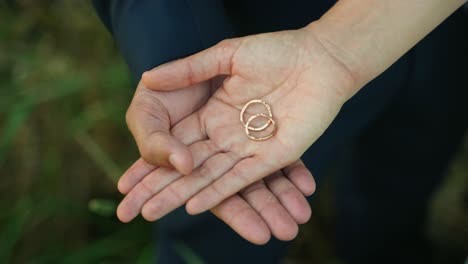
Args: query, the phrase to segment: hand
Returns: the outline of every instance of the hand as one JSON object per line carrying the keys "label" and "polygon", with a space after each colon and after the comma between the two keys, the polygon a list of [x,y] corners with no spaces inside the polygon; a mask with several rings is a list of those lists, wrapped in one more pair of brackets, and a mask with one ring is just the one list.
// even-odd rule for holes
{"label": "hand", "polygon": [[[163,91],[170,91],[187,87],[223,75],[228,76],[203,107],[177,124],[173,129],[174,134],[188,126],[196,128],[190,131],[193,143],[189,148],[194,158],[204,153],[195,147],[200,143],[208,146],[210,153],[205,154],[191,175],[169,182],[155,182],[153,187],[159,192],[142,207],[142,214],[149,219],[157,219],[181,204],[187,202],[186,208],[189,213],[196,214],[212,208],[231,195],[278,170],[291,164],[299,158],[303,153],[327,128],[339,111],[342,105],[350,96],[356,85],[352,74],[323,47],[311,28],[265,34],[224,41],[209,49],[184,59],[161,66],[143,75],[143,81],[148,88]],[[239,114],[242,107],[251,99],[262,99],[271,105],[278,129],[273,137],[265,141],[252,141],[244,134],[244,128],[239,121]],[[178,157],[182,160],[189,157]]]}
{"label": "hand", "polygon": [[[123,222],[128,222],[139,213],[143,205],[157,190],[153,188],[153,181],[166,181],[172,177],[181,177],[182,174],[165,167],[159,168],[152,163],[167,165],[163,156],[169,153],[183,153],[185,146],[191,139],[190,126],[178,131],[189,132],[172,136],[168,128],[182,118],[198,109],[200,104],[206,101],[210,93],[211,88],[208,81],[189,90],[170,92],[160,92],[147,89],[141,83],[137,88],[134,98],[127,113],[127,121],[130,129],[134,135],[143,157],[136,162],[121,178],[119,182],[119,190],[124,194],[129,194],[118,208],[118,216]],[[303,195],[311,195],[316,187],[313,179],[308,171],[300,161],[292,166],[276,173],[264,181],[259,182],[242,191],[242,196],[234,195],[223,202],[212,210],[214,214],[246,239],[257,244],[265,244],[269,239],[272,232],[278,239],[289,240],[295,237],[298,229],[297,225],[306,222],[309,218],[311,213],[310,208]],[[170,145],[182,148],[174,150],[169,147]],[[187,168],[186,164],[181,164],[183,168]]]}

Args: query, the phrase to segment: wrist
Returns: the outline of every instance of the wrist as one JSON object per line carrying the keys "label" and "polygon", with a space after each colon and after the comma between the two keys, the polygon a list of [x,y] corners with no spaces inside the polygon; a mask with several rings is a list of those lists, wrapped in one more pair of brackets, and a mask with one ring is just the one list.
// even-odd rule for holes
{"label": "wrist", "polygon": [[340,0],[318,20],[310,24],[306,27],[330,54],[346,68],[355,79],[357,84],[355,92],[387,69],[419,41],[467,0],[428,0],[422,1],[388,0],[376,1],[372,0]]}
{"label": "wrist", "polygon": [[329,58],[330,63],[327,65],[333,65],[334,75],[343,80],[342,83],[342,94],[345,99],[345,101],[352,97],[355,93],[367,83],[366,73],[361,70],[365,67],[354,62],[358,61],[354,55],[339,45],[339,42],[335,41],[328,36],[326,28],[318,20],[311,23],[303,29],[307,32],[308,37],[312,46],[319,46],[325,56]]}

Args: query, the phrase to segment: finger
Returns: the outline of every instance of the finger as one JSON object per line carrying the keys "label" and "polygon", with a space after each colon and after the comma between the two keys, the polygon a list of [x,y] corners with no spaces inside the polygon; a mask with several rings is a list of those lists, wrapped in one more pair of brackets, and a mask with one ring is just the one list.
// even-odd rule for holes
{"label": "finger", "polygon": [[[171,133],[185,145],[191,145],[196,142],[204,140],[206,137],[201,131],[200,126],[199,119],[197,114],[192,114],[183,120],[171,130]],[[134,188],[136,184],[140,182],[142,178],[159,167],[147,163],[144,159],[140,158],[123,174],[119,180],[118,185],[119,191],[123,194],[127,194],[130,190]],[[198,165],[194,168],[196,168],[200,165]]]}
{"label": "finger", "polygon": [[157,67],[143,74],[142,79],[143,83],[149,88],[155,90],[173,90],[188,87],[198,83],[212,78],[218,75],[222,75],[231,74],[232,68],[232,58],[241,42],[237,39],[225,40],[210,48],[186,58],[174,61]]}
{"label": "finger", "polygon": [[191,214],[199,214],[212,208],[228,197],[232,195],[256,181],[265,177],[273,171],[274,171],[280,168],[274,168],[271,164],[267,165],[265,161],[256,157],[251,157],[242,160],[235,165],[232,169],[227,172],[207,187],[198,193],[187,202],[186,209]]}
{"label": "finger", "polygon": [[193,160],[191,154],[186,145],[181,142],[170,134],[169,130],[170,126],[169,116],[165,107],[153,93],[140,85],[137,90],[130,106],[127,112],[126,118],[128,126],[136,141],[142,157],[147,163],[167,167],[172,167],[184,174],[189,174],[193,167]]}
{"label": "finger", "polygon": [[225,200],[211,210],[212,213],[228,225],[236,232],[245,239],[255,244],[260,245],[266,244],[269,240],[271,235],[268,227],[264,221],[250,205],[238,195],[234,195]]}
{"label": "finger", "polygon": [[287,210],[290,216],[294,219],[297,224],[302,224],[307,222],[310,218],[311,214],[311,210],[310,206],[301,191],[284,176],[283,172],[279,171],[265,178],[265,182],[267,187],[280,202],[283,207]]}
{"label": "finger", "polygon": [[316,184],[313,176],[309,170],[300,159],[291,165],[284,168],[283,170],[286,177],[301,191],[303,195],[308,196],[312,195],[316,189]]}
{"label": "finger", "polygon": [[149,221],[154,221],[162,217],[173,210],[181,206],[194,195],[214,181],[229,170],[238,162],[238,158],[234,157],[228,153],[218,153],[206,161],[190,175],[181,178],[166,187],[147,202],[143,207],[141,212],[143,217]]}
{"label": "finger", "polygon": [[[123,222],[128,222],[130,221],[139,214],[144,204],[152,197],[174,181],[182,177],[183,175],[177,171],[168,168],[160,167],[149,174],[136,184],[124,198],[117,209],[117,217]],[[219,152],[208,140],[195,143],[188,148],[194,153],[195,163],[197,167],[204,163],[208,158]]]}
{"label": "finger", "polygon": [[121,176],[118,182],[118,189],[122,194],[126,194],[139,182],[140,182],[143,177],[147,175],[152,171],[153,171],[158,167],[148,163],[141,158],[140,158]]}
{"label": "finger", "polygon": [[204,132],[204,128],[202,128],[198,112],[195,112],[187,117],[181,121],[171,129],[171,134],[178,139],[185,145],[192,145],[193,143],[207,139],[207,135]]}
{"label": "finger", "polygon": [[296,237],[298,231],[298,227],[295,221],[284,208],[276,197],[271,193],[262,180],[260,180],[249,186],[241,191],[240,194],[260,215],[266,223],[274,236],[280,240],[291,240]]}

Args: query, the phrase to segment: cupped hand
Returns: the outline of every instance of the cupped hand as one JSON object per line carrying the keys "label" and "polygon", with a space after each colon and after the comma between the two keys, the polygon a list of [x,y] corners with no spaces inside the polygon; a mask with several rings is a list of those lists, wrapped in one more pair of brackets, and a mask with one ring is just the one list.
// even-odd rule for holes
{"label": "cupped hand", "polygon": [[[223,83],[200,109],[178,123],[173,129],[173,133],[178,133],[178,128],[192,127],[192,144],[189,148],[192,157],[202,156],[200,163],[191,174],[168,183],[164,181],[154,183],[158,191],[154,197],[145,203],[141,212],[149,218],[158,218],[186,201],[186,210],[192,214],[201,213],[216,206],[222,201],[250,185],[295,162],[314,141],[325,131],[339,111],[344,102],[350,97],[356,83],[351,72],[326,49],[311,28],[264,34],[235,39],[226,40],[211,48],[187,58],[163,65],[143,75],[143,82],[150,89],[162,91],[171,91],[193,86],[198,83],[210,80],[218,76],[227,76]],[[260,99],[271,105],[277,130],[274,136],[264,141],[253,141],[247,137],[243,126],[239,121],[239,114],[244,105],[252,99]],[[198,149],[199,144],[203,144],[211,151],[203,157],[203,150]],[[189,157],[176,157],[180,160],[187,160]],[[178,200],[167,205],[167,200]],[[256,113],[247,111],[247,115]]]}
{"label": "cupped hand", "polygon": [[126,118],[127,124],[134,137],[143,160],[150,164],[175,168],[183,173],[187,174],[191,172],[193,165],[193,160],[186,146],[176,138],[171,135],[170,130],[176,123],[196,111],[206,102],[210,95],[210,89],[213,87],[212,82],[204,82],[192,86],[190,90],[182,90],[165,92],[150,90],[140,83],[137,87],[135,94],[127,111]]}
{"label": "cupped hand", "polygon": [[[183,176],[181,173],[167,167],[168,153],[183,153],[189,144],[195,140],[193,131],[197,131],[197,127],[190,127],[194,123],[184,122],[189,125],[181,128],[174,136],[169,130],[176,122],[195,111],[206,101],[217,82],[204,82],[195,85],[189,90],[161,92],[148,89],[140,83],[127,113],[127,122],[138,144],[142,157],[119,180],[119,190],[124,194],[129,194],[118,208],[118,216],[123,222],[128,222],[139,213],[144,203],[158,192],[157,188],[163,182]],[[311,212],[310,208],[303,195],[311,195],[315,188],[315,183],[310,173],[305,167],[301,161],[275,173],[266,179],[258,182],[244,189],[240,195],[232,195],[210,211],[246,239],[256,244],[263,244],[267,242],[272,234],[281,240],[289,240],[295,237],[298,229],[297,225],[305,222],[309,219]],[[177,169],[191,168],[191,164],[178,164]],[[193,162],[191,156],[183,160],[188,163]],[[196,164],[200,162],[200,156],[194,156]],[[161,164],[162,168],[152,164]],[[147,220],[155,220],[150,216]],[[170,149],[174,146],[178,149]]]}

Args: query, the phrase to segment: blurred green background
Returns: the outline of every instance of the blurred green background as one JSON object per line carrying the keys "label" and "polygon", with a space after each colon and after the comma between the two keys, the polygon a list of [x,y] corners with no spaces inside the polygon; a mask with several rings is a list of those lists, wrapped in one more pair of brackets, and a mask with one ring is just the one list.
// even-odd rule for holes
{"label": "blurred green background", "polygon": [[[115,184],[121,173],[138,157],[138,152],[124,122],[125,111],[133,95],[133,89],[129,74],[111,38],[94,13],[89,1],[16,0],[0,2],[0,206],[0,263],[150,263],[154,249],[151,224],[139,219],[129,224],[121,224],[115,216],[115,207],[121,197],[117,192]],[[428,206],[428,223],[426,228],[428,237],[440,250],[427,254],[434,254],[435,263],[445,263],[468,252],[468,143],[454,161],[446,181]],[[333,252],[333,176],[319,190],[319,198],[313,204],[315,217],[304,227],[284,263],[339,263]],[[190,263],[201,263],[195,253],[181,243],[180,254]]]}

